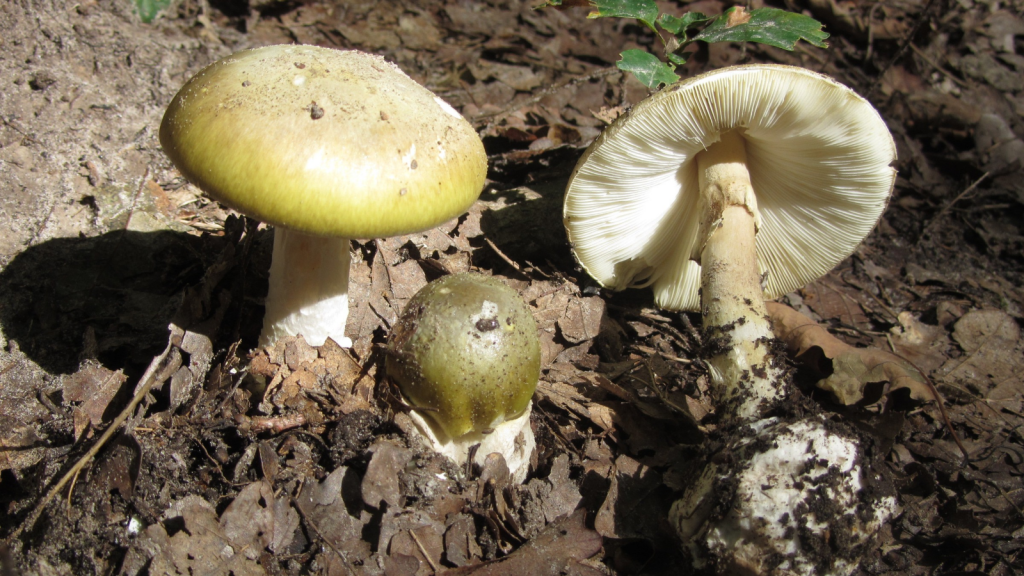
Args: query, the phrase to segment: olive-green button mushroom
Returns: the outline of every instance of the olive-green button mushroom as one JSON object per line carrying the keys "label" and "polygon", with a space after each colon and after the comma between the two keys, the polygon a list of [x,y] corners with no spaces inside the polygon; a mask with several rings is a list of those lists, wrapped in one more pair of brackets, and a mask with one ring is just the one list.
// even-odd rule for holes
{"label": "olive-green button mushroom", "polygon": [[822,276],[851,253],[876,224],[886,206],[895,180],[895,145],[885,123],[871,104],[848,88],[823,75],[792,66],[750,65],[725,68],[674,84],[644,100],[606,130],[585,152],[571,177],[565,199],[564,222],[579,262],[601,285],[613,289],[652,286],[657,304],[666,309],[701,311],[709,345],[708,366],[721,417],[752,422],[783,400],[781,363],[775,362],[764,299],[781,296]]}
{"label": "olive-green button mushroom", "polygon": [[238,52],[206,67],[185,84],[170,103],[160,127],[160,144],[183,175],[213,198],[241,212],[276,226],[261,345],[285,336],[301,334],[310,344],[320,345],[329,337],[342,344],[348,312],[349,239],[393,236],[426,230],[463,213],[478,197],[486,177],[486,154],[474,129],[456,110],[379,56],[312,46],[279,45]]}
{"label": "olive-green button mushroom", "polygon": [[419,427],[435,449],[461,464],[466,461],[469,448],[478,443],[477,462],[493,452],[502,453],[514,478],[521,482],[525,477],[534,440],[529,421],[531,401],[540,374],[540,347],[537,329],[529,308],[516,291],[495,278],[467,273],[443,277],[428,284],[411,299],[394,327],[388,343],[386,368],[389,376],[399,387],[403,396],[416,410],[412,413]]}

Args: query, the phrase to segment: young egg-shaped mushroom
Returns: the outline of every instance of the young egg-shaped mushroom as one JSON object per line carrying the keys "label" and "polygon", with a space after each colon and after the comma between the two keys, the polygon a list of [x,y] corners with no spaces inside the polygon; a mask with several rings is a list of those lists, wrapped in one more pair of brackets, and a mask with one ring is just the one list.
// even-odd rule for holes
{"label": "young egg-shaped mushroom", "polygon": [[570,180],[565,199],[564,222],[578,262],[602,285],[614,290],[651,285],[657,304],[667,309],[701,311],[710,354],[707,359],[720,415],[727,419],[754,421],[783,399],[781,364],[775,362],[764,301],[797,289],[824,274],[849,255],[875,225],[886,205],[895,180],[895,145],[881,117],[866,100],[830,78],[799,68],[774,65],[749,65],[721,69],[674,84],[644,100],[610,126],[585,152]]}
{"label": "young egg-shaped mushroom", "polygon": [[319,346],[329,337],[342,344],[348,312],[349,239],[394,236],[428,229],[463,213],[478,197],[486,177],[486,155],[477,133],[456,110],[380,56],[311,46],[279,45],[238,52],[204,68],[183,86],[166,110],[159,133],[163,149],[186,178],[215,199],[243,213],[276,226],[261,344],[269,344],[282,336],[302,334],[308,343]]}
{"label": "young egg-shaped mushroom", "polygon": [[481,465],[486,455],[497,452],[503,455],[514,480],[522,482],[528,471],[529,459],[535,443],[529,420],[531,401],[540,373],[540,347],[537,329],[529,308],[516,291],[494,278],[471,273],[443,277],[428,284],[411,299],[393,329],[388,343],[386,367],[389,377],[397,383],[405,400],[416,409],[411,414],[424,436],[436,451],[446,455],[459,464],[466,463],[471,446],[478,444],[475,461]]}

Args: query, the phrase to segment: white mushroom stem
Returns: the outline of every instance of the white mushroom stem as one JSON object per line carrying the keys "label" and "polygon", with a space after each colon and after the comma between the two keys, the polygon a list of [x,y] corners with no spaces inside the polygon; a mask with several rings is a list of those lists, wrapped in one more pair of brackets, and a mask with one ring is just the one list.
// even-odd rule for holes
{"label": "white mushroom stem", "polygon": [[500,453],[504,458],[514,484],[522,484],[528,474],[531,456],[536,446],[535,436],[530,425],[531,402],[522,415],[514,419],[505,421],[498,425],[490,433],[472,432],[454,439],[447,435],[433,419],[414,410],[410,414],[411,420],[415,423],[417,430],[434,451],[447,457],[461,467],[469,460],[469,451],[475,445],[480,445],[475,454],[473,462],[479,466],[483,466],[487,456],[493,453]]}
{"label": "white mushroom stem", "polygon": [[312,346],[322,346],[328,337],[344,347],[351,346],[351,341],[343,335],[348,314],[348,287],[350,258],[350,239],[312,236],[282,227],[276,227],[263,330],[259,342],[261,346],[272,344],[281,337],[301,335]]}
{"label": "white mushroom stem", "polygon": [[703,324],[715,353],[708,360],[713,386],[719,408],[728,418],[749,421],[758,419],[766,408],[782,398],[782,369],[775,363],[770,345],[773,335],[765,307],[756,250],[755,237],[759,224],[757,205],[746,164],[744,138],[735,130],[724,133],[720,141],[697,155],[699,184],[705,207],[701,229],[706,239],[700,254],[701,276],[701,300]]}

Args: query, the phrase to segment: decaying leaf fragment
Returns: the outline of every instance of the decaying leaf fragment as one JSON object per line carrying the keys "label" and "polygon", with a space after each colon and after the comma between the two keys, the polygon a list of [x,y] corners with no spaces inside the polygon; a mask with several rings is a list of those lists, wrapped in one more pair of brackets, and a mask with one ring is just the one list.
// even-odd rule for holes
{"label": "decaying leaf fragment", "polygon": [[63,389],[65,401],[81,403],[73,411],[75,439],[79,440],[88,428],[100,424],[109,404],[128,377],[121,371],[112,371],[93,361],[88,361],[77,372],[67,377]]}
{"label": "decaying leaf fragment", "polygon": [[299,517],[286,497],[275,498],[273,489],[268,482],[256,482],[245,487],[219,518],[213,506],[198,496],[188,496],[165,513],[165,518],[181,518],[185,528],[169,534],[164,524],[155,524],[146,529],[137,545],[151,559],[147,569],[149,574],[174,575],[200,574],[244,576],[265,574],[258,560],[264,548],[279,553],[285,550],[291,542],[299,525]]}
{"label": "decaying leaf fragment", "polygon": [[446,573],[455,576],[496,576],[508,574],[527,574],[541,576],[553,576],[563,574],[575,574],[581,576],[597,575],[602,573],[580,562],[597,553],[602,548],[603,538],[596,532],[587,528],[585,524],[586,509],[580,509],[572,514],[550,525],[534,538],[510,555],[497,561],[450,570]]}
{"label": "decaying leaf fragment", "polygon": [[958,383],[974,389],[983,394],[988,394],[1001,388],[997,395],[1004,397],[1017,396],[1023,388],[1021,375],[1024,364],[1024,356],[1021,352],[1021,331],[1016,321],[1002,310],[972,310],[958,320],[954,326],[952,337],[964,352],[962,357],[949,359],[937,370],[944,382]]}
{"label": "decaying leaf fragment", "polygon": [[855,404],[863,399],[865,386],[872,383],[889,382],[892,390],[906,388],[912,398],[922,401],[931,401],[934,397],[923,376],[911,365],[892,353],[873,348],[855,348],[828,333],[824,327],[789,307],[775,302],[766,302],[776,337],[784,341],[793,357],[802,363],[810,365],[826,376],[817,383],[818,387],[832,393],[837,401],[845,405]]}

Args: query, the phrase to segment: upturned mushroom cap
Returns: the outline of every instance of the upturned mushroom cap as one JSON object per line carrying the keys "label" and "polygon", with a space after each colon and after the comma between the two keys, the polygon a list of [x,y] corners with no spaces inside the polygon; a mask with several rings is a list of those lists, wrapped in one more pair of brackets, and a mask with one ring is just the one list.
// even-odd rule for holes
{"label": "upturned mushroom cap", "polygon": [[705,238],[700,228],[703,211],[695,156],[715,144],[726,131],[738,130],[746,143],[747,165],[756,197],[755,216],[760,222],[755,244],[761,273],[768,272],[764,295],[771,299],[798,288],[825,274],[851,253],[876,224],[886,206],[895,180],[895,145],[881,117],[867,101],[830,78],[799,68],[775,65],[749,65],[721,69],[670,86],[642,102],[608,128],[585,152],[569,182],[563,219],[580,265],[605,287],[617,290],[652,285],[658,305],[669,309],[698,310],[701,269],[697,261]]}
{"label": "upturned mushroom cap", "polygon": [[213,198],[262,221],[315,235],[366,238],[397,235],[428,229],[461,213],[479,196],[486,174],[486,156],[476,132],[457,111],[379,56],[310,46],[278,45],[239,52],[210,65],[188,81],[172,101],[162,121],[160,136],[162,147],[185,176]]}

